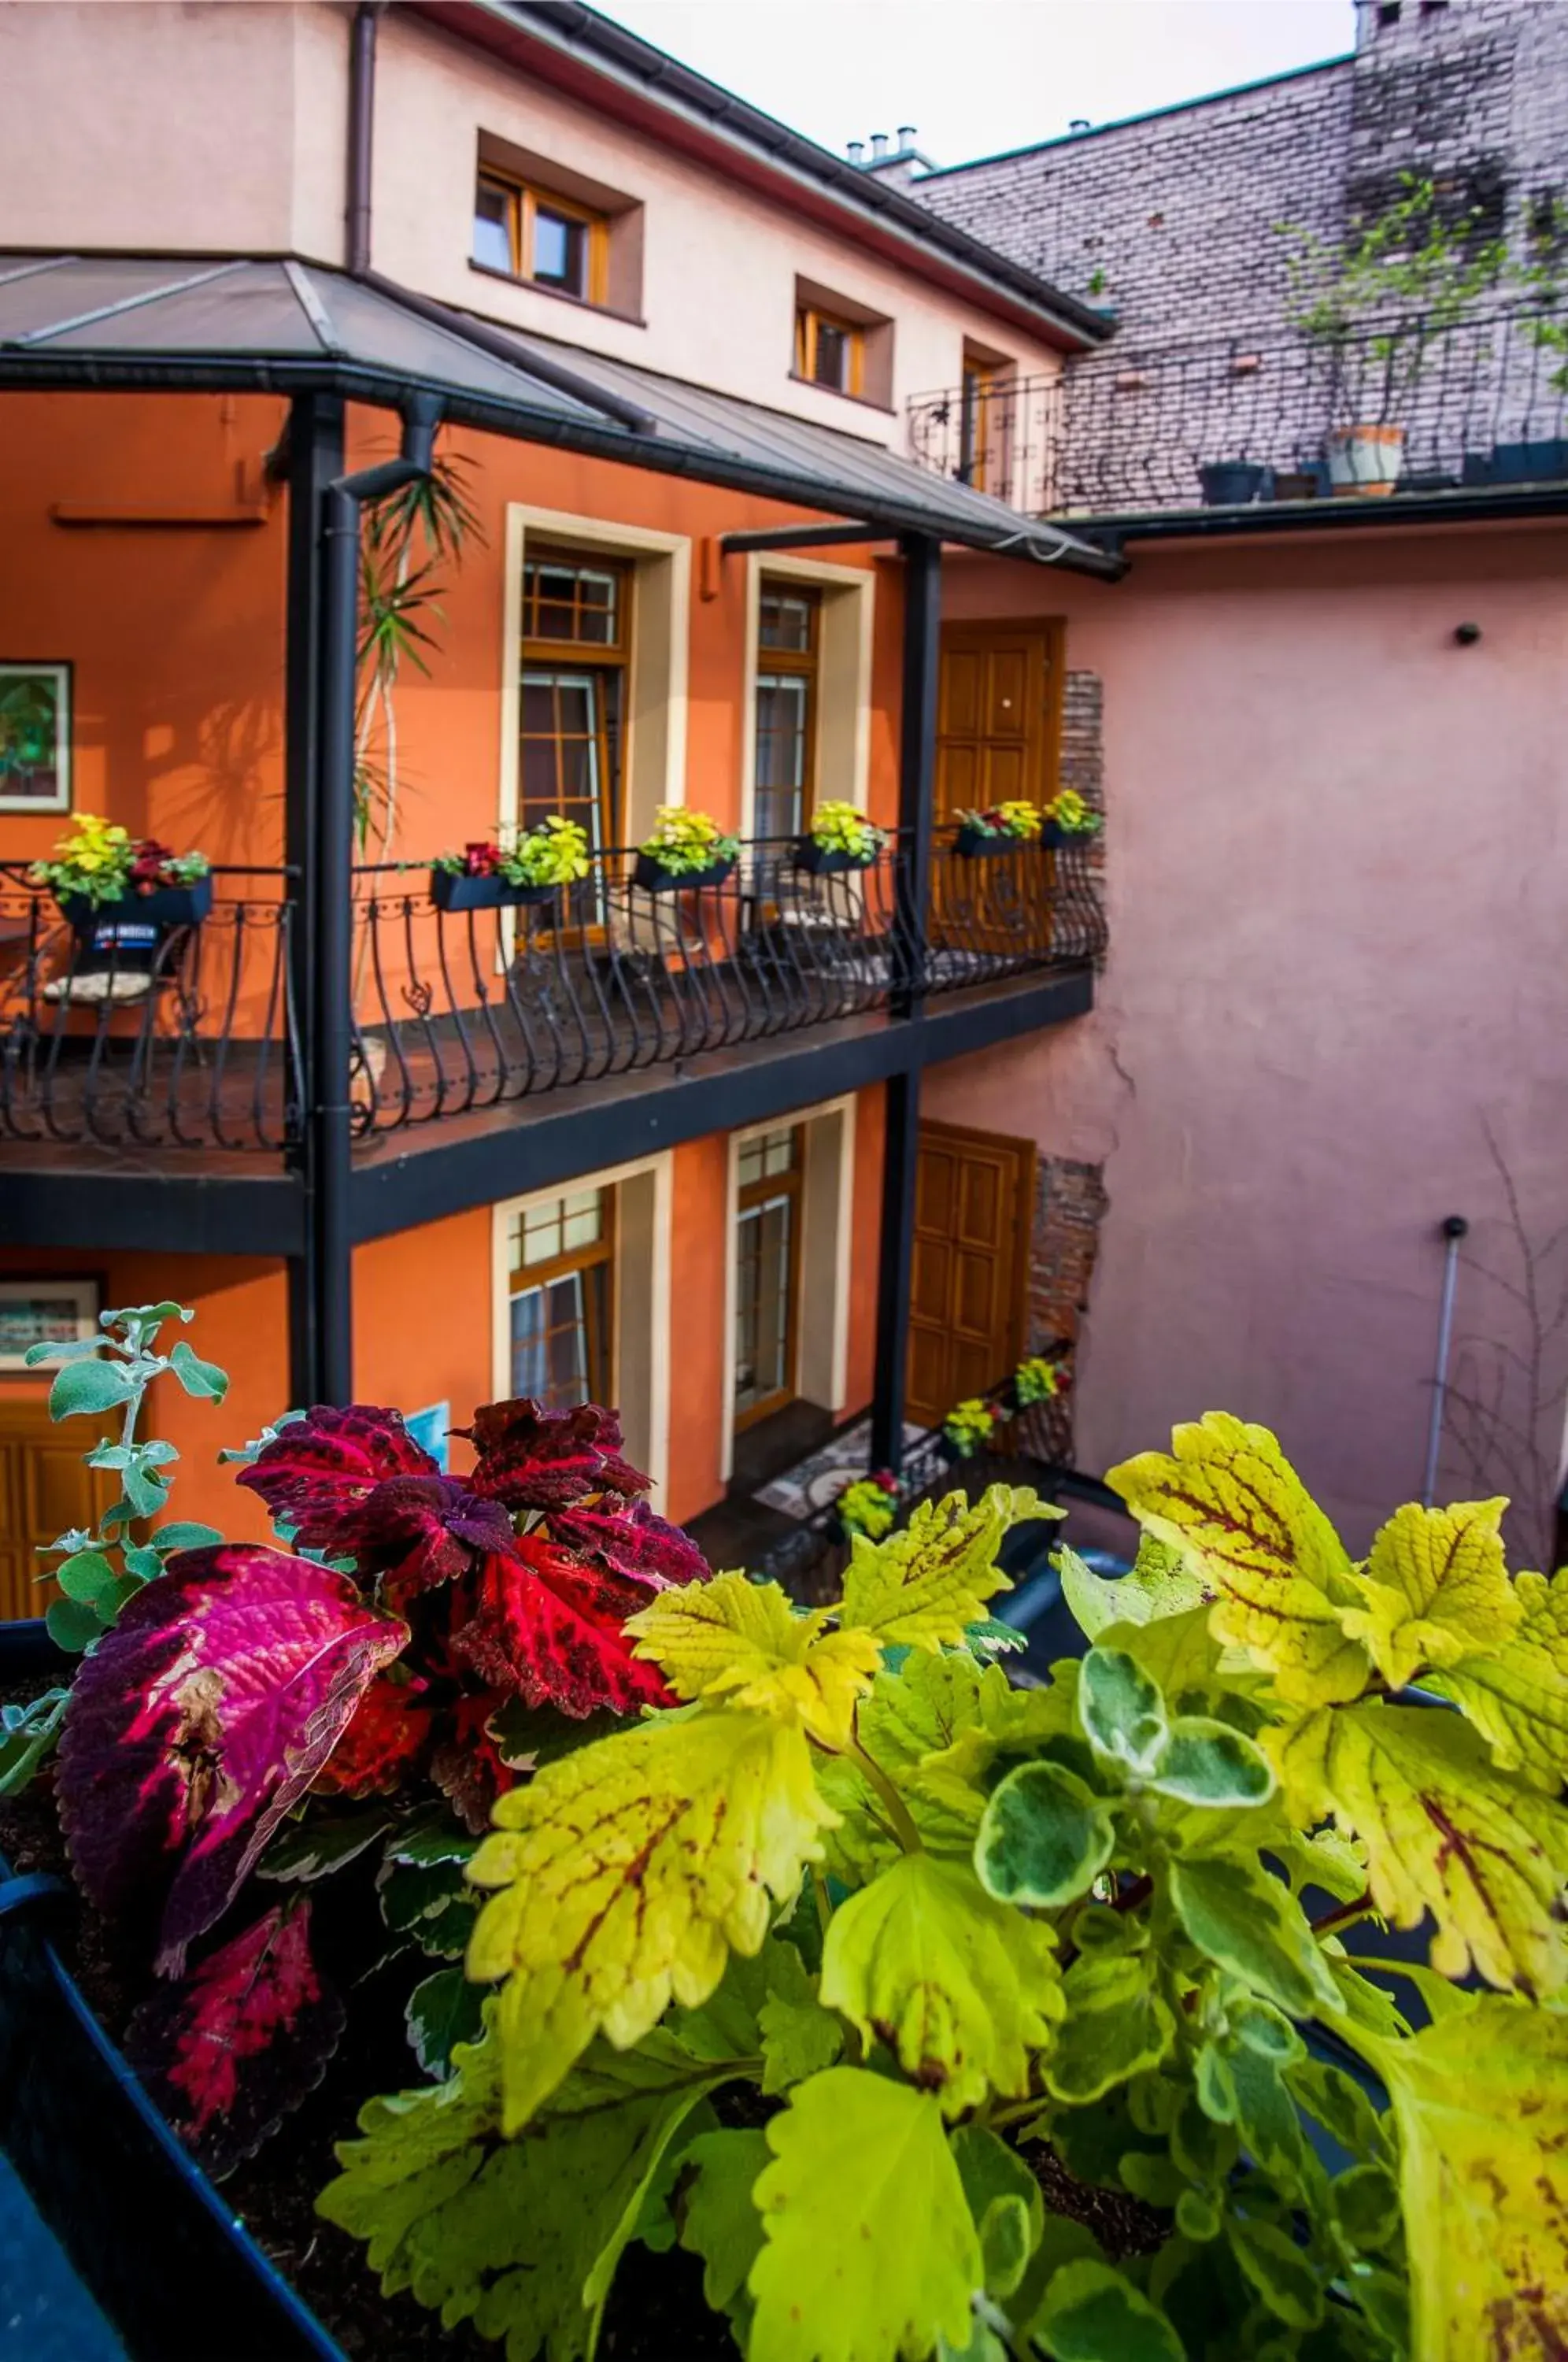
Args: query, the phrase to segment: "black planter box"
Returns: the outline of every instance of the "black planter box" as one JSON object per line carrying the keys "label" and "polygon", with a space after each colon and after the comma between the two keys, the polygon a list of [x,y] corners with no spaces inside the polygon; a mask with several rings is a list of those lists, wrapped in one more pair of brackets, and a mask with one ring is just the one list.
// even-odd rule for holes
{"label": "black planter box", "polygon": [[436,908],[445,911],[463,911],[508,907],[540,906],[552,900],[558,889],[555,885],[516,885],[498,876],[472,876],[432,869],[430,880],[430,894]]}
{"label": "black planter box", "polygon": [[879,848],[863,855],[856,855],[841,849],[823,848],[809,836],[797,840],[793,856],[795,868],[816,875],[825,875],[863,870],[875,865]]}
{"label": "black planter box", "polygon": [[[147,894],[128,893],[116,900],[94,906],[85,896],[58,896],[61,909],[79,938],[109,943],[117,940],[119,929],[154,930],[160,933],[201,923],[209,914],[213,904],[213,881],[210,874],[187,885],[160,887]],[[128,933],[124,940],[134,944],[138,937]]]}
{"label": "black planter box", "polygon": [[1253,504],[1265,496],[1265,485],[1270,471],[1263,464],[1231,460],[1199,464],[1198,471],[1205,505],[1212,507]]}
{"label": "black planter box", "polygon": [[647,892],[682,891],[720,885],[730,876],[735,866],[734,856],[713,862],[701,869],[675,874],[667,869],[656,856],[639,851],[633,875],[633,885]]}
{"label": "black planter box", "polygon": [[1099,833],[1098,829],[1081,830],[1071,830],[1055,822],[1048,821],[1043,824],[1041,842],[1045,848],[1056,850],[1088,844]]}
{"label": "black planter box", "polygon": [[1473,455],[1466,455],[1463,470],[1465,482],[1480,481],[1495,485],[1551,481],[1568,478],[1568,438],[1544,438],[1537,440],[1497,444],[1473,472]]}
{"label": "black planter box", "polygon": [[1027,844],[1026,840],[1005,834],[988,834],[974,826],[961,825],[956,833],[955,849],[960,855],[967,858],[997,856],[1021,849]]}

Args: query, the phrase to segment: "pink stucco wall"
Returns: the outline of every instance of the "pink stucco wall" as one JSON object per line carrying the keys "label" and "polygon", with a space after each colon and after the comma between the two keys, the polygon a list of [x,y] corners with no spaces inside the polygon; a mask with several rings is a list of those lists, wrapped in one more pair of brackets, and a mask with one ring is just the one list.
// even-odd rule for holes
{"label": "pink stucco wall", "polygon": [[[1091,1020],[927,1077],[931,1116],[1034,1136],[1048,1153],[1104,1161],[1110,1203],[1080,1363],[1079,1459],[1089,1469],[1162,1440],[1174,1421],[1221,1407],[1274,1426],[1354,1544],[1420,1483],[1442,1271],[1437,1224],[1453,1211],[1471,1218],[1474,1261],[1510,1270],[1501,1186],[1486,1148],[1491,1127],[1539,1242],[1568,1215],[1568,534],[1548,527],[1274,537],[1264,546],[1137,549],[1129,579],[1111,589],[977,561],[950,568],[949,613],[1066,613],[1068,665],[1103,677],[1111,953]],[[1507,1297],[1463,1267],[1458,1325],[1518,1348],[1524,1340]],[[1451,1455],[1443,1472],[1450,1496],[1472,1489]],[[1454,644],[1462,620],[1481,624],[1478,645]],[[1555,1463],[1561,1416],[1540,1440]]]}

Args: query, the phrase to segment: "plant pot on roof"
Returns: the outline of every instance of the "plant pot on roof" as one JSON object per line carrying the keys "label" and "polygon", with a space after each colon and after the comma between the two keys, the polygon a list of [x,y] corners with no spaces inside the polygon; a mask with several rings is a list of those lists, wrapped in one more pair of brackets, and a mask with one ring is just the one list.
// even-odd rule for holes
{"label": "plant pot on roof", "polygon": [[796,842],[793,857],[796,868],[817,876],[866,869],[875,863],[886,844],[886,833],[854,805],[843,800],[827,800],[818,805],[812,815],[810,833]]}
{"label": "plant pot on roof", "polygon": [[733,872],[739,852],[739,838],[723,832],[710,815],[683,807],[660,807],[653,833],[639,846],[632,881],[635,887],[652,893],[699,889],[721,884]]}
{"label": "plant pot on roof", "polygon": [[155,838],[133,839],[125,828],[94,814],[82,814],[58,842],[50,856],[29,866],[29,882],[50,889],[76,934],[88,942],[110,944],[151,941],[175,928],[197,925],[210,913],[214,892],[207,856],[199,853],[177,855]]}
{"label": "plant pot on roof", "polygon": [[508,849],[491,842],[470,842],[460,855],[443,855],[431,866],[430,892],[437,910],[458,912],[502,907],[540,906],[551,902],[560,888],[577,882],[589,876],[588,840],[580,825],[552,813]]}
{"label": "plant pot on roof", "polygon": [[1085,844],[1099,833],[1103,823],[1099,815],[1094,812],[1078,791],[1064,788],[1043,809],[1041,837],[1043,844],[1049,849],[1060,850]]}
{"label": "plant pot on roof", "polygon": [[1199,464],[1198,471],[1205,506],[1217,507],[1252,504],[1267,496],[1265,489],[1270,471],[1264,464],[1240,460],[1222,460]]}
{"label": "plant pot on roof", "polygon": [[1043,818],[1039,807],[1024,800],[1010,800],[982,810],[962,810],[955,815],[955,850],[965,858],[991,857],[1016,851],[1020,846],[1040,841]]}

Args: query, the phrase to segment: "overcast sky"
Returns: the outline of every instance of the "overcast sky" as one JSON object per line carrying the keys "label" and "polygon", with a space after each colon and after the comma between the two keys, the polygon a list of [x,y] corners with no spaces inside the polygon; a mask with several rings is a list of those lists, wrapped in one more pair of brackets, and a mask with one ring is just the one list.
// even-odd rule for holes
{"label": "overcast sky", "polygon": [[1059,135],[1075,116],[1101,123],[1342,54],[1353,45],[1353,0],[599,0],[606,12],[683,61],[831,149],[912,123],[922,149],[938,163],[954,163]]}

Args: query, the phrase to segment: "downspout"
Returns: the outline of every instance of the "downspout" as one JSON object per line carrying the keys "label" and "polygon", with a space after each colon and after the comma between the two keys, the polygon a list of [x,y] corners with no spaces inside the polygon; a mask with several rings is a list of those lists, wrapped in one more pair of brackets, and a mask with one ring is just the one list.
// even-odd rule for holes
{"label": "downspout", "polygon": [[1426,1508],[1433,1507],[1448,1386],[1448,1368],[1451,1350],[1459,1249],[1470,1227],[1466,1219],[1453,1214],[1443,1220],[1441,1232],[1446,1242],[1433,1395],[1421,1502]]}
{"label": "downspout", "polygon": [[346,228],[347,270],[355,277],[362,277],[370,269],[371,240],[371,180],[375,72],[378,21],[384,0],[359,0],[352,21],[349,61]]}

